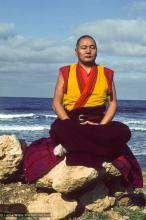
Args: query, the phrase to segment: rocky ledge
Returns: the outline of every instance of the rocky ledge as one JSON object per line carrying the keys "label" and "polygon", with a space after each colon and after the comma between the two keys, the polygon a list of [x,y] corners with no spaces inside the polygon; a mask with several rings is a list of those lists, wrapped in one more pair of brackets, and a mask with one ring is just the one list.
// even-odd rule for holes
{"label": "rocky ledge", "polygon": [[[21,180],[22,171],[21,169],[21,165],[23,158],[23,152],[22,150],[25,146],[25,142],[19,141],[15,135],[4,135],[0,137],[0,213],[7,216],[11,215],[14,216],[17,214],[13,219],[20,215],[32,216],[36,216],[40,219],[44,219],[44,215],[46,220],[56,220],[67,219],[74,216],[78,219],[86,211],[101,213],[104,212],[110,216],[110,219],[121,220],[127,219],[112,211],[114,206],[128,207],[134,210],[143,208],[145,205],[145,200],[144,196],[145,188],[132,190],[132,188],[124,186],[123,183],[121,173],[110,163],[103,162],[101,169],[98,171],[93,168],[82,166],[70,166],[66,165],[66,158],[54,167],[45,175],[32,184],[27,184]],[[143,177],[146,177],[145,172]]]}

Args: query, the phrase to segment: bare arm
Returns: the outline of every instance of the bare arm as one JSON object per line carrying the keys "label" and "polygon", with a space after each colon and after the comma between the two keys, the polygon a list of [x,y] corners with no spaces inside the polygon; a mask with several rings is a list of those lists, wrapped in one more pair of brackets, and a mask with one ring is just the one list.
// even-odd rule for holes
{"label": "bare arm", "polygon": [[117,102],[116,91],[115,86],[113,81],[112,86],[112,96],[111,94],[108,98],[108,107],[106,112],[105,115],[100,123],[101,124],[106,124],[111,121],[115,114],[117,109]]}
{"label": "bare arm", "polygon": [[54,94],[52,107],[55,112],[61,120],[69,119],[69,117],[65,111],[62,104],[63,96],[64,93],[63,92],[64,80],[62,74],[59,74],[59,75],[56,85]]}

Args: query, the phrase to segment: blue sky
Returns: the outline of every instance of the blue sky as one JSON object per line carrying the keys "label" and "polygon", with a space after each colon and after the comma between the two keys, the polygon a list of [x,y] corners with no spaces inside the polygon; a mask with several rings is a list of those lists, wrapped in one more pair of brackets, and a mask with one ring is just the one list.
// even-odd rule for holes
{"label": "blue sky", "polygon": [[77,38],[83,34],[90,34],[97,40],[98,48],[98,56],[96,62],[115,70],[115,80],[117,91],[118,99],[146,99],[145,91],[146,85],[146,6],[146,0],[73,0],[52,0],[0,0],[0,96],[41,97],[52,97],[58,72],[58,67],[76,62],[76,58],[74,52],[74,46]]}

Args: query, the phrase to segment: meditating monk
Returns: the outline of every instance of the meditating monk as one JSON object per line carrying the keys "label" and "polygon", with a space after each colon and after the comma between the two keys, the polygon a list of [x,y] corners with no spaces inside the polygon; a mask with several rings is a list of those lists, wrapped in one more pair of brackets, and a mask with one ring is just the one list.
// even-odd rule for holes
{"label": "meditating monk", "polygon": [[[57,156],[61,156],[65,154],[76,153],[85,153],[97,156],[97,160],[102,158],[103,161],[110,161],[114,163],[116,167],[120,170],[127,181],[130,181],[134,187],[142,187],[142,179],[141,170],[136,159],[127,145],[127,143],[131,137],[131,133],[129,127],[121,122],[117,121],[112,121],[117,109],[117,104],[116,91],[113,77],[114,73],[111,69],[95,63],[97,52],[97,47],[95,39],[92,36],[84,35],[77,40],[75,51],[78,60],[76,64],[72,64],[59,68],[59,74],[55,90],[53,101],[53,109],[56,113],[58,117],[52,125],[50,131],[50,135],[56,146],[53,153]],[[136,173],[136,179],[134,173]]]}

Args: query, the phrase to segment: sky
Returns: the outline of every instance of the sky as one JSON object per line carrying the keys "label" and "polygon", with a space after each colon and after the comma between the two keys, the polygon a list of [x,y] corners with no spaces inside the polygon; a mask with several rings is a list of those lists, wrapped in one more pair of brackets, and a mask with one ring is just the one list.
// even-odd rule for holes
{"label": "sky", "polygon": [[0,96],[19,97],[53,97],[59,67],[78,62],[74,50],[77,38],[84,34],[88,34],[93,36],[97,42],[98,52],[96,63],[107,67],[114,70],[114,80],[116,85],[117,95],[118,99],[146,100],[146,8],[146,0],[54,0],[0,0]]}

